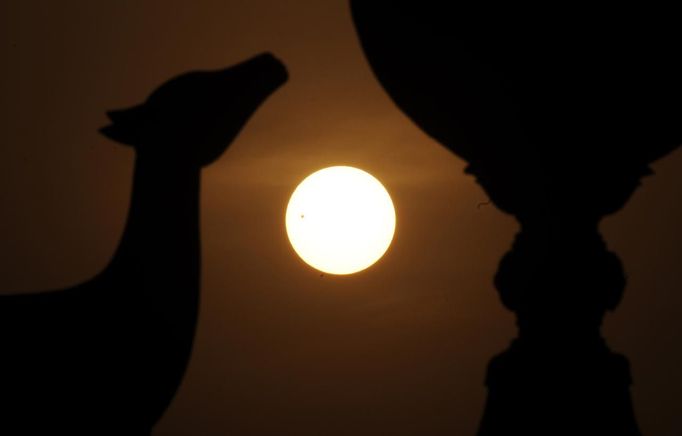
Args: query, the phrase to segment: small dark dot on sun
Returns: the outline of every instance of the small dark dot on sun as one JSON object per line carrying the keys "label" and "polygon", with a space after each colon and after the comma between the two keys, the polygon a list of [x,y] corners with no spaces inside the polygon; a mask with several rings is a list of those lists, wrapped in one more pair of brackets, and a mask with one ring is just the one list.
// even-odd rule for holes
{"label": "small dark dot on sun", "polygon": [[304,218],[304,214],[302,214],[299,216],[303,219]]}

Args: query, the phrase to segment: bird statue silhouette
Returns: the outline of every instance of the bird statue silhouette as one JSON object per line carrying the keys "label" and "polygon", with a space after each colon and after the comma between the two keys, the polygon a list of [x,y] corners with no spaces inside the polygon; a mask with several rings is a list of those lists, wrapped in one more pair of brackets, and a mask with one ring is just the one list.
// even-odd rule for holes
{"label": "bird statue silhouette", "polygon": [[148,435],[175,395],[189,361],[198,314],[200,266],[199,202],[201,168],[218,159],[259,106],[288,79],[286,69],[279,60],[267,52],[224,70],[191,72],[170,80],[154,91],[144,103],[127,109],[108,112],[112,124],[100,130],[106,137],[133,147],[136,154],[131,204],[125,230],[116,253],[106,268],[90,280],[68,289],[23,295],[3,295],[0,300],[0,401],[3,405],[0,420],[0,434],[28,434]]}

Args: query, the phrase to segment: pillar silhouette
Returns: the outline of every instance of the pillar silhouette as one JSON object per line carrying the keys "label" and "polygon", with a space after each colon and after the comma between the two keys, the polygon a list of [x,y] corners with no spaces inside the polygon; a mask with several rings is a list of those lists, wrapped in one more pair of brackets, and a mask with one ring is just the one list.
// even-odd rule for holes
{"label": "pillar silhouette", "polygon": [[557,435],[568,434],[640,435],[630,397],[630,372],[626,358],[609,350],[599,331],[605,313],[616,308],[625,291],[625,274],[617,256],[609,251],[598,230],[600,219],[621,209],[644,177],[652,173],[648,165],[682,144],[682,68],[677,53],[681,38],[669,14],[622,6],[602,10],[592,5],[585,9],[520,7],[515,4],[501,6],[408,1],[392,2],[350,1],[360,41],[374,73],[395,103],[424,131],[470,164],[466,168],[500,210],[513,215],[521,225],[511,250],[502,258],[494,283],[503,304],[517,316],[518,336],[509,347],[490,361],[486,381],[488,397],[479,429],[479,435]]}

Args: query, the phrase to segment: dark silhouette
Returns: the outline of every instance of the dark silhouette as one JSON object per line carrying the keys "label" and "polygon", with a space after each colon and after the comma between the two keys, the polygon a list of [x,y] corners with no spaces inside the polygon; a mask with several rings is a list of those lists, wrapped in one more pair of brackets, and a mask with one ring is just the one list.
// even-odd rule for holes
{"label": "dark silhouette", "polygon": [[599,331],[605,312],[617,308],[625,286],[625,274],[616,255],[607,250],[597,227],[603,216],[619,211],[638,186],[640,178],[651,173],[648,165],[682,143],[682,67],[678,53],[682,39],[671,11],[652,14],[640,6],[627,9],[623,4],[602,10],[594,5],[578,10],[556,5],[524,9],[515,3],[504,6],[486,4],[478,8],[464,3],[417,1],[391,2],[352,0],[352,13],[363,47],[376,76],[398,106],[427,133],[469,163],[466,172],[474,176],[498,208],[517,217],[521,227],[511,251],[503,257],[494,282],[504,305],[517,315],[518,338],[490,363],[487,376],[488,398],[480,427],[479,435],[639,435],[631,403],[628,361],[608,349]]}
{"label": "dark silhouette", "polygon": [[28,434],[148,435],[173,398],[188,364],[197,320],[200,270],[199,207],[200,170],[222,154],[261,103],[288,79],[283,65],[270,54],[262,54],[226,70],[183,74],[162,85],[142,105],[108,113],[112,124],[100,130],[106,137],[134,147],[136,154],[131,205],[126,229],[115,255],[105,270],[86,282],[70,289],[27,295],[0,296],[0,329],[1,333],[0,432],[13,435]]}

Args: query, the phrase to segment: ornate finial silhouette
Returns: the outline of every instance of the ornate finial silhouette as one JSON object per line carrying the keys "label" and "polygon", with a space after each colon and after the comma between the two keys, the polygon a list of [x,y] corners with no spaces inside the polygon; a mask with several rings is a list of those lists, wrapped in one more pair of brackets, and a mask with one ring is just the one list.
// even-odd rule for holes
{"label": "ornate finial silhouette", "polygon": [[0,432],[10,434],[129,435],[148,435],[171,401],[182,379],[190,356],[198,314],[200,265],[199,208],[200,168],[216,160],[226,149],[260,104],[288,79],[284,66],[270,54],[263,54],[225,70],[188,73],[171,80],[160,87],[142,104],[129,109],[108,112],[113,124],[100,131],[110,139],[133,146],[136,154],[132,198],[127,224],[118,249],[106,269],[90,280],[70,289],[36,294],[0,297],[1,369],[0,397],[3,404]]}
{"label": "ornate finial silhouette", "polygon": [[649,16],[641,7],[629,11],[623,6],[601,10],[592,4],[587,10],[568,10],[554,5],[526,11],[515,3],[497,6],[408,1],[391,2],[351,0],[353,16],[363,48],[378,79],[396,103],[425,132],[470,163],[465,171],[474,176],[498,208],[515,216],[522,226],[512,249],[503,259],[494,281],[503,303],[516,314],[520,334],[508,349],[490,362],[487,380],[488,400],[479,432],[483,435],[639,434],[630,403],[628,360],[610,351],[599,333],[605,311],[616,309],[626,282],[619,258],[607,250],[597,228],[602,217],[620,210],[637,187],[641,177],[651,173],[648,165],[682,143],[682,65],[677,55],[680,39],[674,23],[664,23],[664,15]]}

